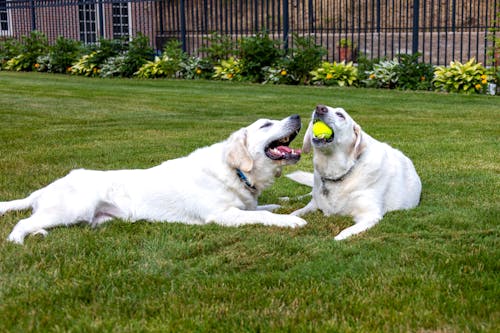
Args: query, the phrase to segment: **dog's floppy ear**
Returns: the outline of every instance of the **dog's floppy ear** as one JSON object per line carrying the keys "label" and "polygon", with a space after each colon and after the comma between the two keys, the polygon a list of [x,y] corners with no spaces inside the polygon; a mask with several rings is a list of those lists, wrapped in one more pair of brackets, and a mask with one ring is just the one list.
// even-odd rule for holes
{"label": "dog's floppy ear", "polygon": [[245,129],[242,129],[232,134],[228,140],[226,150],[226,160],[231,167],[238,169],[245,172],[250,172],[253,167],[253,160],[247,148],[247,133]]}
{"label": "dog's floppy ear", "polygon": [[303,141],[302,152],[306,154],[310,152],[311,148],[312,131],[313,121],[311,120],[306,131]]}
{"label": "dog's floppy ear", "polygon": [[355,142],[353,150],[354,153],[356,158],[359,158],[365,147],[365,145],[362,139],[362,132],[361,127],[357,124],[356,123],[353,125],[353,129],[355,137]]}

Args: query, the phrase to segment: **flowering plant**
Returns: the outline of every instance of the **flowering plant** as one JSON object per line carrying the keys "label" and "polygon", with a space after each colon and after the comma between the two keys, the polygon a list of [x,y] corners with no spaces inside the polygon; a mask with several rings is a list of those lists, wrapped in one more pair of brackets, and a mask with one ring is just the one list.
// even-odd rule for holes
{"label": "flowering plant", "polygon": [[182,69],[182,77],[186,79],[208,79],[212,77],[214,70],[210,60],[197,57],[190,57],[185,61],[183,61],[180,65]]}
{"label": "flowering plant", "polygon": [[373,65],[373,70],[367,71],[368,79],[363,82],[369,87],[386,88],[396,88],[399,78],[397,69],[400,65],[398,59],[388,60]]}
{"label": "flowering plant", "polygon": [[476,62],[475,58],[471,58],[467,63],[463,64],[457,61],[452,61],[448,67],[442,66],[437,67],[434,72],[434,78],[433,82],[435,87],[444,91],[469,94],[474,93],[480,93],[485,91],[489,80],[486,68],[480,63]]}
{"label": "flowering plant", "polygon": [[181,61],[170,57],[165,53],[162,57],[156,56],[153,61],[147,61],[134,75],[140,78],[154,78],[171,77],[175,77],[181,69],[180,65]]}
{"label": "flowering plant", "polygon": [[287,70],[284,66],[279,66],[273,67],[267,66],[262,69],[262,70],[264,74],[264,79],[263,84],[271,83],[276,84],[285,84],[296,79],[292,77],[292,75]]}
{"label": "flowering plant", "polygon": [[215,72],[212,77],[216,79],[225,80],[241,80],[241,70],[240,61],[233,57],[231,57],[227,60],[222,60],[219,65],[214,67]]}
{"label": "flowering plant", "polygon": [[78,60],[71,68],[71,74],[79,75],[92,76],[98,76],[100,72],[100,69],[97,64],[97,60],[100,56],[100,51],[94,51],[89,54],[85,55]]}
{"label": "flowering plant", "polygon": [[327,62],[323,62],[320,68],[317,69],[310,72],[312,76],[312,82],[318,84],[326,85],[347,86],[351,86],[357,84],[357,76],[358,72],[356,66],[355,68],[352,62],[345,63],[345,60],[339,63],[335,62],[331,63]]}

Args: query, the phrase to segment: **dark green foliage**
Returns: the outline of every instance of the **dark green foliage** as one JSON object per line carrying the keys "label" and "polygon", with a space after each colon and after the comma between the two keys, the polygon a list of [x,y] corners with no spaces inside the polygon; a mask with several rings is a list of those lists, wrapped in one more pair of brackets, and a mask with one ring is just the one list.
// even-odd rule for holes
{"label": "dark green foliage", "polygon": [[81,42],[70,39],[65,38],[61,36],[56,39],[55,44],[50,48],[49,59],[51,67],[51,72],[66,73],[68,68],[77,61],[79,57],[82,53],[82,46]]}
{"label": "dark green foliage", "polygon": [[320,66],[323,56],[325,56],[327,52],[325,48],[315,43],[315,39],[311,36],[303,37],[294,34],[294,47],[289,51],[289,55],[283,60],[283,66],[288,70],[292,83],[297,84],[306,84],[310,82],[312,75],[309,73]]}
{"label": "dark green foliage", "polygon": [[7,63],[6,68],[17,71],[31,71],[37,68],[35,66],[38,57],[44,55],[48,52],[49,46],[48,41],[46,37],[43,33],[37,31],[33,31],[27,36],[22,36],[21,41],[18,46],[19,46],[18,50],[19,54],[15,57],[12,57]]}
{"label": "dark green foliage", "polygon": [[221,60],[225,60],[236,53],[236,46],[234,42],[229,35],[221,35],[216,32],[210,33],[210,36],[205,38],[207,44],[199,50],[205,54],[205,58],[211,62],[212,66],[218,64]]}
{"label": "dark green foliage", "polygon": [[16,56],[20,54],[20,50],[21,46],[18,40],[13,38],[7,38],[6,40],[2,41],[0,41],[0,68],[1,68],[5,65],[7,61]]}
{"label": "dark green foliage", "polygon": [[399,79],[397,84],[397,88],[405,90],[430,90],[432,86],[433,73],[434,67],[430,64],[419,62],[418,59],[421,55],[420,52],[412,55],[406,54],[402,54],[398,55],[399,65],[395,68]]}
{"label": "dark green foliage", "polygon": [[99,68],[109,58],[114,57],[122,53],[126,50],[126,45],[123,40],[117,39],[111,40],[103,38],[100,39],[98,44],[94,45],[90,45],[89,48],[92,51],[96,51],[96,53],[93,57],[93,61]]}
{"label": "dark green foliage", "polygon": [[263,82],[264,76],[262,69],[267,66],[271,66],[277,62],[282,55],[282,51],[280,50],[278,42],[270,38],[268,33],[266,31],[262,31],[251,37],[246,37],[241,40],[239,44],[239,53],[241,68],[241,75],[247,79],[254,82]]}
{"label": "dark green foliage", "polygon": [[131,40],[128,45],[128,49],[125,54],[125,58],[123,63],[121,67],[121,76],[126,77],[130,77],[143,65],[149,60],[153,60],[154,52],[150,45],[150,42],[148,37],[140,33],[138,33],[136,37]]}

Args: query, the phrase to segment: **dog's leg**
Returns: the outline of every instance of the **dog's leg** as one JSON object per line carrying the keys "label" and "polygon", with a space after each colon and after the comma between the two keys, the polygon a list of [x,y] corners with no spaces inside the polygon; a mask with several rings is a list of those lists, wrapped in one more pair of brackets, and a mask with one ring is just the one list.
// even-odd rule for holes
{"label": "dog's leg", "polygon": [[225,211],[217,213],[205,219],[207,223],[213,222],[221,225],[230,226],[238,226],[250,224],[259,224],[294,228],[303,226],[308,223],[300,217],[289,215],[275,214],[268,211],[246,211],[235,208],[231,208]]}
{"label": "dog's leg", "polygon": [[380,214],[368,213],[364,213],[366,214],[356,216],[354,225],[343,230],[336,236],[333,238],[336,240],[343,240],[353,235],[355,235],[371,228],[379,222],[382,217]]}
{"label": "dog's leg", "polygon": [[46,229],[61,225],[67,225],[77,223],[77,221],[68,222],[64,220],[64,222],[57,218],[56,214],[42,213],[35,213],[28,218],[21,220],[17,223],[12,231],[8,237],[9,241],[19,244],[23,244],[24,239],[27,235],[32,234],[41,234],[45,236],[47,233]]}
{"label": "dog's leg", "polygon": [[257,210],[260,211],[269,211],[271,212],[281,207],[280,205],[274,204],[271,204],[267,205],[263,205],[257,206]]}
{"label": "dog's leg", "polygon": [[314,199],[312,199],[306,206],[291,213],[291,215],[298,216],[302,216],[310,212],[312,212],[318,209]]}

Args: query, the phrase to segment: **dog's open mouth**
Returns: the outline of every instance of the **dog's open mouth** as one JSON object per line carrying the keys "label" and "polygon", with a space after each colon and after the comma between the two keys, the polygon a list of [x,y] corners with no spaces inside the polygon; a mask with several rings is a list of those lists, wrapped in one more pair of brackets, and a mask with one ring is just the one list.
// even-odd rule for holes
{"label": "dog's open mouth", "polygon": [[289,135],[281,138],[277,140],[270,142],[265,149],[265,153],[267,157],[273,160],[299,160],[301,155],[301,149],[293,149],[288,146],[295,138],[299,132],[299,130],[296,130]]}

